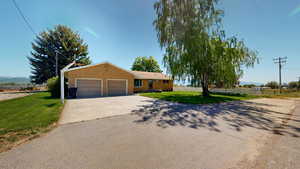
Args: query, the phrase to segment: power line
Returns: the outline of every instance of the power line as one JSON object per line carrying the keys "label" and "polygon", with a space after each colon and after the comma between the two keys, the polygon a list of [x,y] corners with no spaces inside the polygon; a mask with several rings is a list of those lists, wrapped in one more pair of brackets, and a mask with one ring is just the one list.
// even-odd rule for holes
{"label": "power line", "polygon": [[21,16],[24,21],[33,34],[37,36],[37,35],[33,28],[30,24],[29,22],[19,7],[15,0],[12,0],[13,3],[18,12]]}
{"label": "power line", "polygon": [[[28,20],[23,13],[15,0],[12,0],[13,3],[18,12],[26,24],[30,30],[34,35],[38,36],[37,34],[31,25]],[[55,63],[56,71],[56,76],[58,76],[58,54],[63,55],[61,56],[65,56],[59,52],[58,49],[54,49],[55,51],[55,56],[56,54],[55,58],[56,64]]]}
{"label": "power line", "polygon": [[284,65],[287,61],[287,57],[279,57],[274,59],[273,59],[275,64],[278,64],[279,66],[279,84],[280,94],[281,92],[282,81],[281,74],[283,63]]}

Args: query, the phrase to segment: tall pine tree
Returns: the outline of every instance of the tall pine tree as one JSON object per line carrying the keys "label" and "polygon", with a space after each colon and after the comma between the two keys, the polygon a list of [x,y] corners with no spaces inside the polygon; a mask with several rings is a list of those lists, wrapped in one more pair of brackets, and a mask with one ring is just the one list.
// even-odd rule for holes
{"label": "tall pine tree", "polygon": [[86,65],[91,63],[91,62],[88,56],[88,46],[79,35],[79,34],[73,31],[66,26],[58,25],[53,28],[55,29],[45,31],[41,33],[37,36],[35,40],[32,44],[32,48],[31,57],[28,57],[32,70],[32,76],[30,76],[32,82],[38,84],[44,83],[50,78],[56,76],[56,54],[58,59],[58,72],[64,67],[70,63],[74,61],[81,64]]}

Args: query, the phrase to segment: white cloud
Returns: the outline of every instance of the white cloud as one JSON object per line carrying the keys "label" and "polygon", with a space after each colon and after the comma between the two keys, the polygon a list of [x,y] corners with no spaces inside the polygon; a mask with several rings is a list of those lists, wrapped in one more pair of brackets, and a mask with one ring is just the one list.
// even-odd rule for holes
{"label": "white cloud", "polygon": [[92,28],[88,27],[84,27],[84,31],[85,31],[96,38],[100,37],[99,36]]}

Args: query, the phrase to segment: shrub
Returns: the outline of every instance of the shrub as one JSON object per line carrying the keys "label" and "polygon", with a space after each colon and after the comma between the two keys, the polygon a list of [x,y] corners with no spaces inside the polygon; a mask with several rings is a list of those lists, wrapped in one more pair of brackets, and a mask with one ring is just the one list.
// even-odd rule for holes
{"label": "shrub", "polygon": [[28,86],[30,87],[22,87],[21,86],[20,91],[33,91],[35,88],[32,86]]}
{"label": "shrub", "polygon": [[279,88],[279,84],[275,81],[270,81],[272,82],[268,82],[265,86],[270,87],[272,89],[274,89]]}
{"label": "shrub", "polygon": [[51,94],[51,96],[56,98],[60,97],[60,82],[59,77],[53,77],[47,80],[47,85],[48,89]]}
{"label": "shrub", "polygon": [[299,88],[299,82],[295,81],[291,82],[289,82],[288,86],[290,89],[294,89]]}
{"label": "shrub", "polygon": [[246,88],[252,88],[257,86],[254,84],[246,84],[242,86]]}

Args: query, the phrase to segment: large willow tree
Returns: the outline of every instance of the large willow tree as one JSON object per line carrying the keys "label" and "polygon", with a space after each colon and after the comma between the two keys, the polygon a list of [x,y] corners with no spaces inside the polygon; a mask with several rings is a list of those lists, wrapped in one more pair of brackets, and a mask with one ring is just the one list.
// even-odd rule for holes
{"label": "large willow tree", "polygon": [[209,96],[209,91],[208,86],[211,84],[221,83],[227,86],[234,85],[243,73],[242,66],[253,66],[257,59],[256,53],[248,49],[243,42],[234,37],[226,38],[224,32],[221,27],[221,23],[223,15],[223,11],[216,8],[217,0],[160,0],[155,3],[154,7],[156,11],[156,20],[154,21],[154,25],[157,31],[158,40],[162,48],[165,49],[165,53],[163,61],[169,73],[177,80],[184,80],[188,79],[193,86],[202,86],[203,92],[203,96]]}

